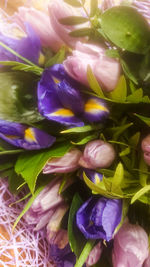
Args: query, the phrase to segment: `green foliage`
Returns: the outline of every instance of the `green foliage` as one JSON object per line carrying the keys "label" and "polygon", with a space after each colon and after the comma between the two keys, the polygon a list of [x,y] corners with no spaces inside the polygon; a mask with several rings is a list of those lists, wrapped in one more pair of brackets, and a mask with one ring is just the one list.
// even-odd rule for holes
{"label": "green foliage", "polygon": [[98,125],[88,125],[80,127],[76,127],[66,130],[64,130],[60,133],[64,134],[73,133],[81,133],[97,130],[99,129],[103,126],[100,124]]}
{"label": "green foliage", "polygon": [[120,103],[123,102],[125,102],[127,94],[127,88],[126,81],[124,76],[121,76],[117,85],[115,89],[109,94],[110,98]]}
{"label": "green foliage", "polygon": [[90,3],[90,17],[92,17],[97,13],[98,7],[98,0],[91,0]]}
{"label": "green foliage", "polygon": [[39,151],[34,152],[26,152],[22,154],[19,156],[15,165],[15,171],[19,176],[20,174],[27,184],[32,194],[34,193],[35,188],[38,175],[39,175],[46,163],[50,158],[59,157],[63,156],[71,147],[71,145],[67,143],[62,143],[64,144],[55,145],[51,148]]}
{"label": "green foliage", "polygon": [[90,66],[91,65],[88,65],[87,70],[87,76],[88,82],[90,86],[90,87],[94,92],[95,94],[96,92],[96,95],[102,98],[106,98],[105,97],[101,88],[94,75]]}
{"label": "green foliage", "polygon": [[46,62],[45,66],[46,68],[49,67],[53,66],[55,64],[59,64],[63,62],[65,58],[66,54],[66,47],[64,46],[62,46],[60,50],[52,57]]}
{"label": "green foliage", "polygon": [[29,124],[35,122],[37,122],[43,119],[37,110],[35,93],[35,86],[36,84],[35,77],[29,74],[21,72],[2,72],[4,73],[0,73],[0,119],[1,119],[23,123]]}
{"label": "green foliage", "polygon": [[86,241],[84,237],[77,227],[75,221],[76,212],[77,212],[80,207],[83,203],[83,202],[78,193],[76,193],[73,198],[70,209],[68,223],[68,230],[69,242],[71,249],[75,254],[78,258],[86,242]]}
{"label": "green foliage", "polygon": [[88,18],[80,16],[70,16],[68,17],[62,18],[58,21],[62,24],[65,25],[76,25],[84,23],[88,21]]}
{"label": "green foliage", "polygon": [[83,28],[75,30],[69,33],[70,36],[75,37],[81,37],[90,36],[91,33],[91,29],[87,27],[88,28]]}
{"label": "green foliage", "polygon": [[128,51],[141,54],[145,54],[149,47],[150,43],[150,33],[148,24],[141,14],[134,9],[134,8],[127,6],[117,6],[107,10],[102,14],[101,19],[101,25],[102,29],[106,35],[110,40],[112,42],[119,47]]}
{"label": "green foliage", "polygon": [[82,5],[79,1],[75,0],[65,0],[63,1],[70,5],[74,7],[81,7]]}
{"label": "green foliage", "polygon": [[12,61],[0,61],[0,65],[6,66],[10,66],[12,70],[16,70],[20,71],[29,72],[33,73],[39,76],[41,76],[41,75],[43,71],[43,69],[35,65],[28,65],[20,62]]}
{"label": "green foliage", "polygon": [[79,258],[76,263],[74,267],[82,267],[89,255],[89,254],[94,246],[94,244],[97,242],[94,240],[88,240],[83,249]]}

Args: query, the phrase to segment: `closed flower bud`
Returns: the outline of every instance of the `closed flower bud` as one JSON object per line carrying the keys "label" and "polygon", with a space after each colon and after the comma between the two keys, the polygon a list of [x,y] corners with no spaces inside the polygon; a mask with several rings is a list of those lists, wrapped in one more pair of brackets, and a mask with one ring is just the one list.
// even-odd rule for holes
{"label": "closed flower bud", "polygon": [[79,161],[79,163],[82,167],[91,169],[102,168],[106,168],[110,166],[114,160],[116,155],[115,151],[112,145],[101,140],[96,140],[88,143],[85,147],[84,152]]}
{"label": "closed flower bud", "polygon": [[138,225],[133,225],[129,223],[125,223],[120,229],[114,238],[114,245],[112,257],[114,267],[142,267],[145,260],[148,256],[149,251],[148,246],[149,246],[148,241],[148,237],[146,233],[143,228]]}
{"label": "closed flower bud", "polygon": [[51,24],[54,30],[59,37],[68,45],[72,47],[75,47],[76,42],[80,40],[83,40],[83,38],[75,38],[70,36],[69,34],[70,32],[79,28],[80,27],[76,25],[70,26],[61,24],[59,20],[66,17],[72,16],[76,16],[80,15],[80,13],[78,14],[77,10],[64,2],[59,0],[55,0],[55,1],[50,2],[49,7],[49,12]]}
{"label": "closed flower bud", "polygon": [[144,265],[143,267],[150,267],[150,254],[149,252],[148,258],[145,260]]}
{"label": "closed flower bud", "polygon": [[45,174],[50,173],[55,173],[53,172],[60,173],[66,173],[71,172],[76,170],[79,166],[78,162],[82,154],[83,153],[79,150],[75,148],[73,149],[72,149],[63,156],[64,157],[50,159],[45,166],[43,170],[44,175]]}
{"label": "closed flower bud", "polygon": [[102,87],[104,91],[112,91],[116,86],[118,82],[120,75],[120,65],[118,61],[105,55],[105,50],[103,47],[95,45],[78,42],[77,42],[75,50],[73,50],[72,55],[68,57],[67,58],[64,62],[64,66],[67,73],[76,80],[86,85],[87,86],[89,86],[87,78],[87,68],[89,64],[98,82]]}
{"label": "closed flower bud", "polygon": [[98,244],[94,246],[94,247],[90,253],[86,261],[86,267],[92,266],[97,263],[100,258],[102,251],[102,245],[100,241]]}
{"label": "closed flower bud", "polygon": [[148,166],[149,165],[150,167],[150,134],[146,136],[143,140],[141,144],[141,147],[144,153],[144,159]]}
{"label": "closed flower bud", "polygon": [[49,16],[45,13],[34,8],[20,7],[16,13],[14,14],[13,19],[17,24],[21,26],[21,28],[25,30],[24,22],[25,23],[26,22],[30,24],[40,39],[42,45],[46,47],[50,47],[53,51],[57,52],[64,43],[55,32],[50,22]]}
{"label": "closed flower bud", "polygon": [[31,206],[27,213],[26,213],[24,217],[28,224],[36,224],[35,230],[37,231],[44,227],[49,221],[58,206],[64,205],[64,200],[60,194],[59,193],[59,186],[60,188],[61,180],[57,178],[55,179],[43,189],[34,201]]}

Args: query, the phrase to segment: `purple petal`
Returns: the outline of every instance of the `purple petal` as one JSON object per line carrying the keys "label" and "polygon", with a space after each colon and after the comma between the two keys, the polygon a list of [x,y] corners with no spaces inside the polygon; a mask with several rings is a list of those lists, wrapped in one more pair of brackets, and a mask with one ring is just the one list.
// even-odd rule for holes
{"label": "purple petal", "polygon": [[57,94],[59,99],[63,106],[71,110],[78,116],[83,113],[84,109],[84,105],[83,100],[80,93],[77,89],[75,89],[65,80],[64,80],[58,85],[57,90]]}
{"label": "purple petal", "polygon": [[73,112],[69,109],[63,106],[58,96],[57,92],[58,88],[58,83],[61,81],[58,81],[56,77],[52,76],[51,71],[51,69],[46,69],[43,74],[41,79],[38,85],[38,102],[39,112],[45,117],[50,120],[52,120],[58,122],[62,124],[67,125],[83,126],[84,124],[79,118],[75,116]]}
{"label": "purple petal", "polygon": [[85,119],[90,122],[95,122],[102,121],[109,116],[109,111],[107,107],[106,106],[105,102],[98,98],[94,97],[90,97],[90,99],[89,97],[85,103],[84,110],[84,119]]}
{"label": "purple petal", "polygon": [[0,138],[1,138],[12,145],[28,150],[33,150],[50,147],[54,142],[55,142],[56,138],[36,128],[30,127],[28,128],[27,126],[19,124],[19,123],[12,122],[1,120],[0,121]]}
{"label": "purple petal", "polygon": [[[103,228],[106,233],[106,240],[109,241],[112,237],[114,231],[117,225],[120,223],[122,214],[122,201],[117,199],[110,199],[106,202],[106,206],[103,212],[102,218],[102,222]],[[111,221],[110,219],[111,217]]]}
{"label": "purple petal", "polygon": [[[0,41],[2,42],[12,49],[18,53],[22,56],[37,64],[38,62],[40,52],[41,48],[40,41],[38,37],[34,32],[31,27],[27,24],[26,25],[26,29],[28,36],[21,39],[17,39],[5,36],[6,35],[0,34]],[[4,48],[0,46],[0,59],[6,61],[8,60],[13,61],[17,61],[22,62],[22,60],[11,53]]]}

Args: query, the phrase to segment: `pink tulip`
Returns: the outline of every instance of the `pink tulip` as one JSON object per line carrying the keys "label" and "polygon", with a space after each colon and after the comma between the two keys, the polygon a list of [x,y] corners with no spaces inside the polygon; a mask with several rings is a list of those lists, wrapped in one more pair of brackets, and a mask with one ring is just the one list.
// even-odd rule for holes
{"label": "pink tulip", "polygon": [[115,151],[112,145],[101,140],[95,140],[86,144],[83,155],[81,157],[79,161],[80,166],[91,169],[102,168],[106,168],[110,166],[114,160],[116,155]]}
{"label": "pink tulip", "polygon": [[78,38],[69,36],[69,34],[70,32],[79,28],[79,26],[72,26],[64,25],[59,22],[60,19],[70,16],[75,16],[82,15],[78,13],[75,8],[73,8],[69,5],[64,2],[59,0],[54,0],[56,1],[52,1],[49,5],[49,12],[51,24],[54,30],[59,37],[68,45],[72,47],[75,47],[76,42],[80,40],[82,40],[85,38]]}
{"label": "pink tulip", "polygon": [[105,50],[103,47],[85,43],[77,42],[75,50],[73,51],[71,56],[68,56],[64,63],[65,70],[66,70],[68,74],[76,80],[88,86],[89,86],[87,78],[87,68],[89,64],[96,78],[100,85],[101,86],[102,86],[105,91],[112,91],[116,86],[120,76],[120,65],[118,61],[112,58],[107,57],[105,54]]}
{"label": "pink tulip", "polygon": [[82,154],[81,151],[75,148],[73,149],[72,149],[63,156],[64,157],[50,159],[45,166],[43,170],[43,172],[44,174],[57,172],[58,173],[66,173],[71,172],[76,170],[79,166],[78,162]]}
{"label": "pink tulip", "polygon": [[142,140],[141,147],[144,153],[144,159],[148,166],[149,165],[150,167],[150,134],[148,135]]}
{"label": "pink tulip", "polygon": [[64,200],[60,194],[59,193],[59,188],[62,180],[57,178],[55,179],[43,189],[37,197],[32,204],[30,208],[27,212],[24,217],[28,224],[36,224],[36,226],[34,230],[38,231],[39,230],[45,226],[47,224],[54,213],[56,209],[56,207],[60,207],[60,206],[64,205]]}
{"label": "pink tulip", "polygon": [[133,225],[129,223],[125,223],[120,229],[114,238],[114,245],[112,257],[114,267],[142,267],[145,260],[148,256],[149,252],[148,246],[149,247],[148,241],[148,237],[146,233],[143,228],[138,225]]}
{"label": "pink tulip", "polygon": [[45,47],[50,47],[53,51],[57,52],[64,43],[63,42],[55,32],[50,22],[49,17],[47,14],[41,11],[39,11],[33,8],[20,7],[13,17],[13,19],[21,28],[25,30],[24,22],[25,24],[25,22],[29,23],[32,27],[33,29],[39,37],[41,41],[41,44]]}
{"label": "pink tulip", "polygon": [[150,267],[150,251],[148,256],[149,257],[145,260],[144,265],[143,267]]}
{"label": "pink tulip", "polygon": [[90,253],[86,261],[86,267],[92,266],[97,263],[100,258],[102,251],[102,245],[100,241],[98,244],[94,246],[94,247]]}

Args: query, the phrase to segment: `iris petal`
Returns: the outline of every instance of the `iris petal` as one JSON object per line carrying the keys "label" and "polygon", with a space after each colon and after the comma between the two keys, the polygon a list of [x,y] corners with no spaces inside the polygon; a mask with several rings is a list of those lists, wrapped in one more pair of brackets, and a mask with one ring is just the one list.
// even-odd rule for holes
{"label": "iris petal", "polygon": [[[0,34],[0,41],[2,42],[17,52],[24,57],[37,64],[38,62],[39,57],[41,48],[40,40],[33,30],[32,29],[29,24],[26,24],[26,27],[27,37],[25,37],[21,39],[17,39],[6,36],[1,33]],[[17,61],[22,62],[22,60],[8,51],[4,48],[0,46],[0,56],[1,60],[6,61],[8,60],[13,61]]]}
{"label": "iris petal", "polygon": [[89,97],[85,103],[84,110],[84,117],[87,121],[94,122],[101,121],[109,115],[109,111],[104,102],[100,99],[95,97],[91,97],[90,99]]}
{"label": "iris petal", "polygon": [[[59,89],[58,88],[58,84],[56,80],[54,80],[60,78],[58,77],[54,78],[54,73],[52,76],[51,72],[51,68],[45,70],[39,83],[38,84],[38,102],[39,112],[45,117],[50,120],[52,120],[58,122],[62,124],[67,125],[83,126],[85,124],[77,117],[76,117],[71,109],[65,106],[63,106],[60,100],[61,98],[61,93],[60,96],[58,94]],[[60,89],[60,93],[63,90],[61,89]],[[64,96],[62,92],[63,97],[64,99]],[[69,101],[66,102],[69,103]]]}
{"label": "iris petal", "polygon": [[0,138],[12,145],[28,150],[33,150],[45,148],[49,147],[55,142],[56,138],[36,128],[30,127],[29,129],[27,126],[19,124],[19,123],[12,122],[1,120],[0,121]]}

